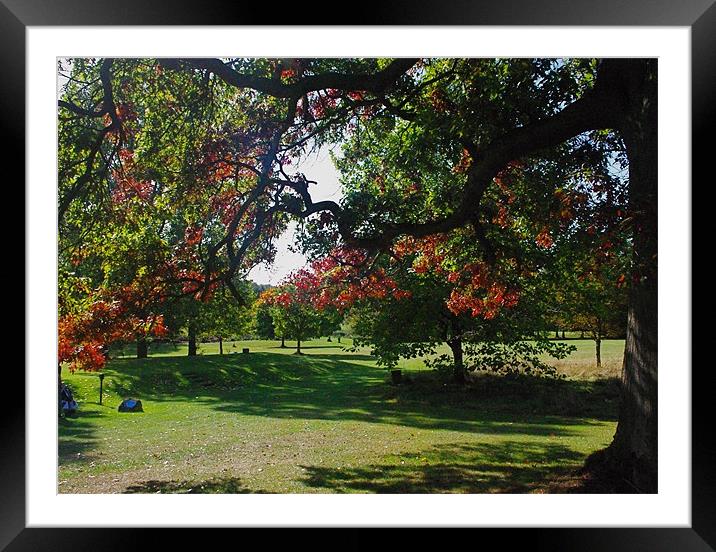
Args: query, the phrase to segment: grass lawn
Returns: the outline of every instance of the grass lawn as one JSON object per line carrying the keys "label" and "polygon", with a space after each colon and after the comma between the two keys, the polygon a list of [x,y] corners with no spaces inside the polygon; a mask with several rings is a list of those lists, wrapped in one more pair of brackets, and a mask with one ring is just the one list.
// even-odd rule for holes
{"label": "grass lawn", "polygon": [[[609,444],[616,426],[617,396],[613,380],[594,377],[592,341],[569,341],[579,346],[573,360],[560,363],[560,370],[573,376],[566,380],[528,385],[487,377],[464,389],[441,383],[415,359],[401,365],[413,383],[394,387],[367,351],[345,352],[339,343],[322,340],[305,343],[303,356],[292,355],[293,349],[281,349],[276,342],[254,341],[224,344],[225,355],[218,355],[218,344],[203,344],[197,357],[187,358],[185,345],[162,345],[151,348],[149,359],[114,358],[105,369],[103,406],[98,404],[99,381],[96,374],[62,372],[81,406],[77,417],[59,420],[59,492],[64,493],[310,493],[317,492],[426,493],[543,492],[551,481],[579,467],[588,454]],[[602,353],[605,366],[621,364],[623,341],[605,342]],[[116,408],[124,396],[142,399],[144,413],[119,413]],[[242,346],[251,348],[248,356],[240,353]]]}

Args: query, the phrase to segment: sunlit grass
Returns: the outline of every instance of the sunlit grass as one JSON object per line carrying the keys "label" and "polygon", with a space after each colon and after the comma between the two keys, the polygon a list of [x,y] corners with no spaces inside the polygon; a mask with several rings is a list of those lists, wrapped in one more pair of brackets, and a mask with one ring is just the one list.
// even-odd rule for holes
{"label": "sunlit grass", "polygon": [[[386,371],[376,365],[368,350],[345,352],[335,339],[304,343],[304,356],[291,355],[293,343],[283,350],[276,341],[224,342],[225,355],[218,355],[218,343],[201,344],[199,356],[186,358],[186,345],[151,346],[149,359],[113,358],[105,369],[103,405],[98,405],[99,379],[96,374],[63,372],[81,406],[78,417],[59,420],[60,492],[233,492],[307,493],[312,492],[537,492],[551,478],[578,467],[588,454],[607,445],[613,436],[616,416],[615,386],[609,381],[568,381],[549,384],[506,384],[489,379],[465,390],[441,382],[416,359],[400,363],[414,383],[397,387],[389,385]],[[117,407],[123,398],[132,396],[142,400],[145,413],[118,413]],[[603,351],[604,361],[621,357],[624,342],[615,342],[615,346]],[[580,342],[575,359],[586,362],[593,342]],[[249,346],[249,355],[240,351]]]}

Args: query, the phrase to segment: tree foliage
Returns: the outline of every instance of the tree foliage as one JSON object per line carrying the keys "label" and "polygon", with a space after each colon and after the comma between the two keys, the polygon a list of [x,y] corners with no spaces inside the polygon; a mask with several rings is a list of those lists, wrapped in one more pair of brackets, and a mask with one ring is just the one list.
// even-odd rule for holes
{"label": "tree foliage", "polygon": [[282,285],[264,291],[259,298],[258,309],[267,309],[271,317],[274,335],[282,339],[289,339],[297,341],[297,354],[301,354],[301,343],[308,339],[331,334],[340,324],[342,318],[336,309],[326,305],[316,306],[313,290],[306,287],[304,274],[300,271],[289,276]]}

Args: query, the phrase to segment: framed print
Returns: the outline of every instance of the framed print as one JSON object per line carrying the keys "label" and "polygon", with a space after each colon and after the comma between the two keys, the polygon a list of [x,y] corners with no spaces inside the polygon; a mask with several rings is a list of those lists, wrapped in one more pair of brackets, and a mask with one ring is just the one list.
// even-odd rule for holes
{"label": "framed print", "polygon": [[[714,447],[706,366],[691,365],[691,178],[705,169],[716,71],[716,9],[710,1],[605,3],[512,2],[466,6],[459,3],[364,6],[349,24],[317,24],[300,10],[288,26],[263,26],[263,11],[209,4],[3,1],[3,122],[8,160],[25,159],[26,269],[26,373],[9,369],[6,445],[2,461],[1,547],[9,551],[159,545],[165,537],[157,528],[345,528],[353,533],[337,540],[368,544],[376,527],[488,528],[503,542],[555,549],[624,550],[714,550]],[[636,367],[621,379],[574,384],[553,374],[542,359],[578,350],[587,330],[598,361]],[[277,256],[274,238],[288,229],[292,217],[307,222],[290,230],[305,252],[323,252],[304,270],[294,260],[259,275],[254,266]],[[72,414],[75,394],[99,394],[90,415],[60,427],[59,451],[50,366],[60,366],[60,415]],[[539,279],[540,295],[577,303],[564,317],[534,303],[517,310],[526,274]],[[598,333],[584,319],[603,271],[615,296],[599,295]],[[163,297],[190,298],[182,307],[145,307],[161,268]],[[271,340],[296,347],[295,357],[257,340],[260,308],[269,318]],[[609,343],[608,316],[627,321],[626,353]],[[591,463],[614,475],[612,481],[575,477],[588,452]],[[325,192],[293,163],[299,158],[336,186]],[[327,149],[304,153],[304,143],[341,144],[330,156],[342,176],[330,172]],[[425,310],[435,296],[448,306],[441,328]],[[497,106],[489,124],[464,122],[464,115]],[[169,351],[154,365],[128,362],[130,355],[146,361],[149,346]],[[429,355],[429,377],[398,361]],[[439,83],[445,79],[495,91],[472,95]],[[255,303],[248,323],[231,305],[249,295]],[[504,338],[510,328],[530,323],[540,336]],[[491,376],[477,371],[493,370],[511,400],[492,397]],[[354,301],[374,301],[369,314],[344,315]],[[469,392],[493,409],[461,411]],[[222,431],[244,433],[241,451],[220,438]],[[68,254],[60,268],[57,237],[63,224]],[[432,269],[443,280],[427,294],[424,273]],[[94,177],[108,186],[95,195],[81,186]],[[584,396],[614,408],[613,415],[598,414]],[[541,151],[539,170],[526,167],[522,159]],[[117,230],[112,240],[103,233],[110,210]],[[104,370],[80,377],[63,365]],[[198,532],[185,532],[184,544],[207,542]],[[568,264],[548,278],[548,258]],[[365,366],[376,364],[389,369],[379,381]],[[236,378],[213,358],[243,367]],[[614,440],[620,452],[593,455]],[[120,283],[110,293],[91,278]],[[506,355],[527,369],[504,369]],[[154,410],[151,433],[138,427]],[[364,380],[341,380],[349,367]],[[465,187],[461,196],[451,195],[451,181]],[[154,260],[132,264],[138,251]],[[192,188],[196,173],[210,185]],[[191,365],[176,359],[186,346]],[[199,319],[205,330],[205,346],[197,336]],[[401,279],[389,267],[408,266]],[[218,106],[241,105],[241,115]],[[443,395],[428,395],[439,380]]]}

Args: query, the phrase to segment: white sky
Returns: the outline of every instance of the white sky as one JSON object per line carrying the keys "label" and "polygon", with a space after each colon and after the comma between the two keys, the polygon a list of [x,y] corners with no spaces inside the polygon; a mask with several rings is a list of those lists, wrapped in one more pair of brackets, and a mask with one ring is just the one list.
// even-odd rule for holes
{"label": "white sky", "polygon": [[[330,151],[328,147],[324,147],[301,163],[294,167],[295,171],[304,173],[308,179],[318,182],[310,190],[313,201],[331,200],[339,202],[341,198],[341,185],[339,181],[337,172],[330,157]],[[290,251],[289,246],[295,243],[296,223],[290,223],[288,229],[276,242],[277,251],[274,263],[270,265],[262,264],[255,267],[248,273],[247,278],[259,284],[277,284],[292,271],[303,266],[308,261],[304,255]]]}

